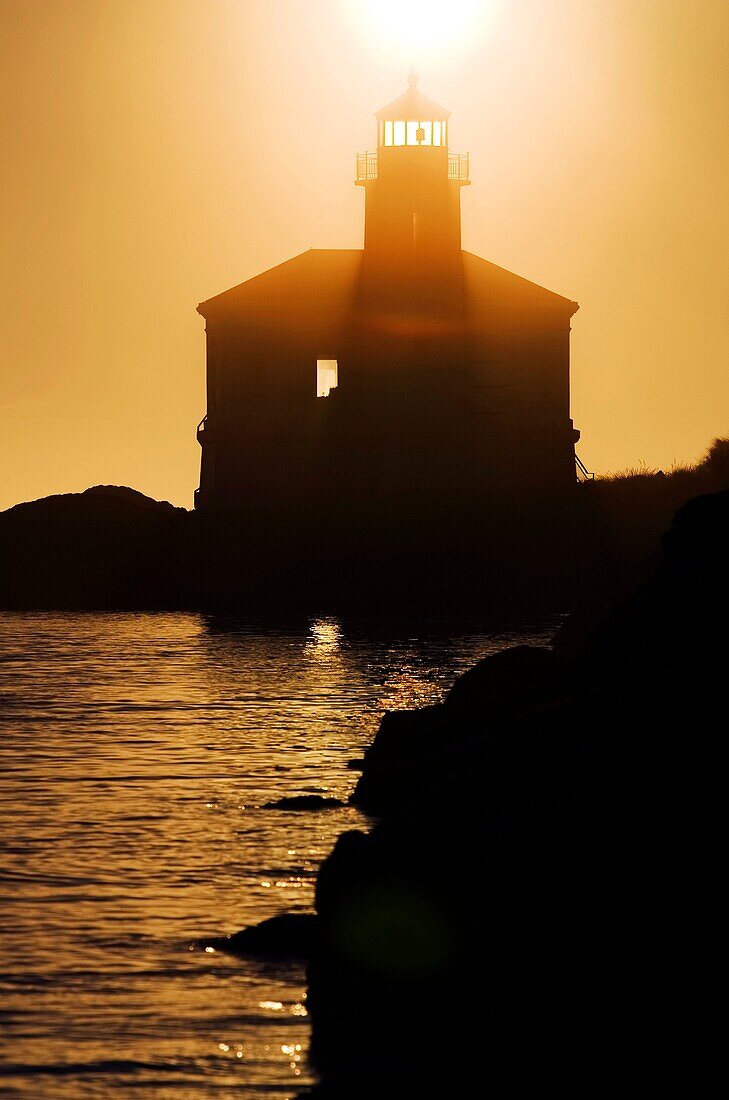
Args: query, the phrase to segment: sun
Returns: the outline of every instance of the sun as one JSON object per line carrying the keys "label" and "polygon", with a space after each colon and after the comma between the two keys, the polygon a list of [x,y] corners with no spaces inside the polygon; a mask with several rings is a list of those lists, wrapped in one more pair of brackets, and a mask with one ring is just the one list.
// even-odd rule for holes
{"label": "sun", "polygon": [[495,19],[500,0],[348,0],[348,6],[365,33],[381,48],[385,48],[402,62],[421,63],[467,47],[475,37],[481,37]]}

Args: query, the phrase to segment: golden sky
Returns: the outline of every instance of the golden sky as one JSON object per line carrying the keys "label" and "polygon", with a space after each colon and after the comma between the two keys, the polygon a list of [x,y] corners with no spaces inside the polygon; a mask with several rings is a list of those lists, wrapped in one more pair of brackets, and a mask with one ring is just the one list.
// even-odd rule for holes
{"label": "golden sky", "polygon": [[414,61],[424,93],[452,110],[450,147],[471,154],[473,185],[463,193],[463,246],[578,302],[572,345],[573,417],[583,436],[578,452],[591,470],[606,471],[642,461],[661,467],[698,457],[713,436],[729,433],[729,5],[723,0],[490,0],[475,5],[427,4],[443,24],[435,47],[419,25],[411,43],[396,1],[334,0],[0,0],[2,255],[0,506],[98,483],[124,484],[189,507],[200,467],[194,428],[204,413],[204,323],[195,311],[197,303],[309,247],[362,247],[363,193],[353,185],[354,153],[374,147],[374,111],[404,91],[406,71]]}

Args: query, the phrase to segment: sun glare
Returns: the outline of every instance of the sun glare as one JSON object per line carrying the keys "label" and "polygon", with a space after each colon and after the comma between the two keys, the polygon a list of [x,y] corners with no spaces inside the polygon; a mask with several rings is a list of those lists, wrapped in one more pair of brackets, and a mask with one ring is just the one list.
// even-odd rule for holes
{"label": "sun glare", "polygon": [[365,31],[379,43],[398,55],[400,60],[411,62],[416,65],[457,48],[463,48],[475,36],[479,36],[493,22],[500,0],[349,0],[350,6]]}

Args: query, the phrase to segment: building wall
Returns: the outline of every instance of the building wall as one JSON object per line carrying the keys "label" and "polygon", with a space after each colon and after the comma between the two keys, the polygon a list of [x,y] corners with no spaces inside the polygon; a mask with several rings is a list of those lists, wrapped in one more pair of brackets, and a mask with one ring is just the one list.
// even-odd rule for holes
{"label": "building wall", "polygon": [[[349,283],[323,254],[307,274],[283,273],[225,312],[208,318],[209,436],[203,447],[202,504],[225,508],[315,510],[343,516],[353,509],[378,514],[449,514],[486,504],[496,495],[559,492],[574,483],[574,444],[569,412],[569,318],[575,306],[466,253],[446,299],[426,287],[407,288],[407,271],[399,271],[401,294],[382,303],[375,267],[351,265]],[[315,397],[316,358],[338,359],[340,383],[327,399]]]}

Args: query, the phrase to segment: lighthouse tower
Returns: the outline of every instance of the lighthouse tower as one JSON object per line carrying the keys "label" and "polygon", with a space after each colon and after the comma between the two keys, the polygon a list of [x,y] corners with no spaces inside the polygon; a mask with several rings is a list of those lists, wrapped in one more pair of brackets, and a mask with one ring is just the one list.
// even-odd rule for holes
{"label": "lighthouse tower", "polygon": [[358,154],[356,182],[365,188],[365,255],[384,261],[415,259],[419,265],[458,263],[461,248],[460,189],[469,182],[469,155],[450,154],[448,146],[448,123],[450,112],[422,94],[417,88],[418,76],[410,73],[407,92],[377,112],[377,154]]}

